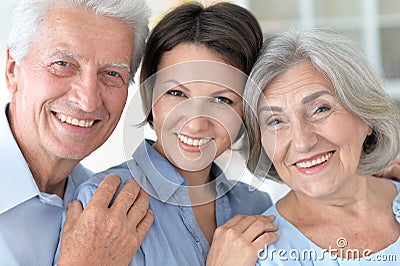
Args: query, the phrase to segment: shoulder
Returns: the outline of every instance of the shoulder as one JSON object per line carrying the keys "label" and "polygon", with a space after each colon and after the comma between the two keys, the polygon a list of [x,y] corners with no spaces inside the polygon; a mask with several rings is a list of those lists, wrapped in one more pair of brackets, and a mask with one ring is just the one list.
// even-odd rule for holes
{"label": "shoulder", "polygon": [[272,201],[270,196],[267,192],[259,190],[244,182],[238,181],[227,194],[232,205],[233,213],[240,213],[246,215],[258,215],[262,213],[266,210],[272,205]]}
{"label": "shoulder", "polygon": [[85,184],[99,185],[104,179],[108,174],[114,174],[120,177],[121,181],[121,184],[123,184],[128,180],[133,179],[142,172],[135,161],[135,160],[132,159],[128,161],[115,166],[113,166],[106,170],[94,174]]}
{"label": "shoulder", "polygon": [[74,183],[78,186],[82,183],[88,180],[93,174],[93,172],[79,163],[73,170],[70,175],[70,176]]}
{"label": "shoulder", "polygon": [[398,192],[399,195],[400,193],[400,182],[392,180],[390,180],[396,187],[396,188]]}
{"label": "shoulder", "polygon": [[120,177],[121,183],[118,189],[119,190],[126,181],[130,179],[134,179],[134,170],[129,166],[132,164],[128,161],[112,167],[104,171],[96,173],[90,177],[87,181],[84,182],[78,187],[75,198],[81,201],[85,205],[86,201],[87,203],[91,197],[100,184],[105,178],[109,174],[114,174]]}
{"label": "shoulder", "polygon": [[274,223],[279,226],[277,233],[279,235],[279,239],[275,242],[265,247],[264,251],[259,254],[259,260],[257,261],[257,265],[314,265],[313,260],[304,260],[302,256],[305,254],[313,253],[310,255],[322,254],[323,250],[317,247],[296,228],[279,214],[275,204],[262,214],[264,215],[272,215],[276,217]]}
{"label": "shoulder", "polygon": [[392,205],[393,212],[397,221],[400,223],[400,183],[396,181],[392,181],[395,185],[397,189],[398,193],[396,197],[394,199]]}
{"label": "shoulder", "polygon": [[267,209],[268,208],[273,205],[272,204],[271,198],[269,194],[265,191],[255,188],[247,183],[245,183],[240,181],[233,187],[232,192],[239,196],[244,196],[249,198],[250,200],[255,201],[255,203],[260,201],[264,203]]}

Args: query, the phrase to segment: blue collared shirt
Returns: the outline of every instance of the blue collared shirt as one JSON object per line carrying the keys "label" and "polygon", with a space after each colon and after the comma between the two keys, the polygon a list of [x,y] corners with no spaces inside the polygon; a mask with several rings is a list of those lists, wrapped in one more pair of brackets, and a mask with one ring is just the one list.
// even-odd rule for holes
{"label": "blue collared shirt", "polygon": [[12,134],[5,112],[1,112],[0,117],[0,229],[0,265],[52,265],[55,251],[57,247],[63,210],[66,208],[67,203],[71,201],[78,185],[90,176],[90,172],[80,165],[77,166],[68,178],[64,200],[56,195],[51,195],[46,193],[40,192],[33,178],[28,165],[23,156]]}
{"label": "blue collared shirt", "polygon": [[[274,215],[276,218],[274,223],[280,227],[277,232],[280,237],[279,240],[269,245],[266,249],[260,256],[256,266],[364,266],[369,265],[384,266],[399,265],[400,257],[400,238],[389,246],[369,256],[364,256],[370,254],[368,250],[346,249],[341,249],[347,245],[347,240],[339,235],[336,246],[325,249],[318,246],[291,223],[282,216],[277,209],[275,204],[268,210],[263,215]],[[399,193],[392,202],[392,210],[396,219],[400,224],[400,183],[393,181]],[[363,256],[362,258],[351,258],[354,254]],[[350,256],[349,259],[343,258],[346,255]]]}
{"label": "blue collared shirt", "polygon": [[[85,205],[107,173],[113,173],[120,176],[123,183],[132,178],[136,179],[151,195],[150,206],[154,215],[154,222],[130,265],[204,265],[210,246],[208,242],[197,223],[191,206],[185,178],[163,156],[153,149],[149,141],[144,141],[137,149],[133,155],[133,159],[95,175],[90,181],[85,183],[78,188],[77,198]],[[256,215],[263,213],[266,209],[272,205],[270,197],[267,193],[250,189],[248,184],[227,179],[217,165],[213,164],[211,171],[215,178],[215,186],[217,194],[216,207],[216,220],[217,226],[221,226],[228,220],[237,214]]]}

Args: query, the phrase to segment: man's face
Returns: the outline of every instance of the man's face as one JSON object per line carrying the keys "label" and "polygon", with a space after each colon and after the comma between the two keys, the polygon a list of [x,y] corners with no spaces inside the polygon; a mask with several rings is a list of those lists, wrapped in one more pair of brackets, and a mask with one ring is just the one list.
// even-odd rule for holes
{"label": "man's face", "polygon": [[34,39],[29,48],[27,55],[20,65],[16,65],[12,57],[8,56],[6,78],[9,91],[13,94],[10,110],[10,123],[17,140],[22,149],[29,149],[30,153],[58,158],[66,158],[76,160],[81,160],[105,142],[114,129],[118,122],[126,102],[134,38],[127,25],[118,20],[89,13],[81,9],[61,6],[50,10],[45,16]]}

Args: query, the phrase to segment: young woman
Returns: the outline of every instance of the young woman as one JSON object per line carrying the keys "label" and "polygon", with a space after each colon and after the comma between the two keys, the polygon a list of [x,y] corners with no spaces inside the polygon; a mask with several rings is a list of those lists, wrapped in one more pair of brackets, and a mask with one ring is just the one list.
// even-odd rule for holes
{"label": "young woman", "polygon": [[132,159],[97,175],[78,189],[77,199],[84,204],[90,199],[100,182],[109,173],[117,174],[124,181],[134,178],[151,196],[150,207],[154,216],[154,223],[133,260],[131,265],[204,265],[211,247],[208,264],[221,265],[223,261],[215,260],[212,251],[218,248],[220,240],[229,238],[236,243],[237,252],[227,257],[218,256],[224,260],[254,264],[259,250],[278,238],[275,233],[264,233],[276,230],[272,217],[252,216],[260,214],[272,204],[268,194],[250,189],[247,184],[227,179],[221,169],[213,160],[230,148],[233,143],[242,136],[242,94],[247,77],[262,45],[262,34],[256,19],[245,9],[229,3],[219,3],[205,8],[196,3],[181,5],[166,15],[153,30],[148,40],[141,72],[141,95],[147,120],[157,135],[156,141],[144,140],[134,153]]}

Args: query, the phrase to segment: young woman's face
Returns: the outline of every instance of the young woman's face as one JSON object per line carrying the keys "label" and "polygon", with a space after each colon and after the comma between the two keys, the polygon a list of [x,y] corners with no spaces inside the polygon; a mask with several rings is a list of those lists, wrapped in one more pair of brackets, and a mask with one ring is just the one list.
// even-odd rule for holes
{"label": "young woman's face", "polygon": [[311,64],[308,62],[297,65],[275,78],[264,90],[264,95],[270,106],[260,103],[259,114],[262,132],[262,140],[264,149],[272,161],[280,177],[294,190],[312,197],[321,198],[340,195],[339,191],[343,192],[354,188],[351,182],[357,182],[357,171],[362,151],[363,142],[371,132],[371,128],[363,121],[344,107],[336,95],[333,86],[329,80]]}
{"label": "young woman's face", "polygon": [[187,171],[198,171],[210,165],[214,159],[228,149],[236,138],[242,125],[242,94],[245,78],[243,73],[227,64],[207,48],[199,45],[185,43],[178,45],[163,55],[159,67],[153,93],[153,103],[152,110],[154,127],[157,138],[154,147],[178,168]]}

